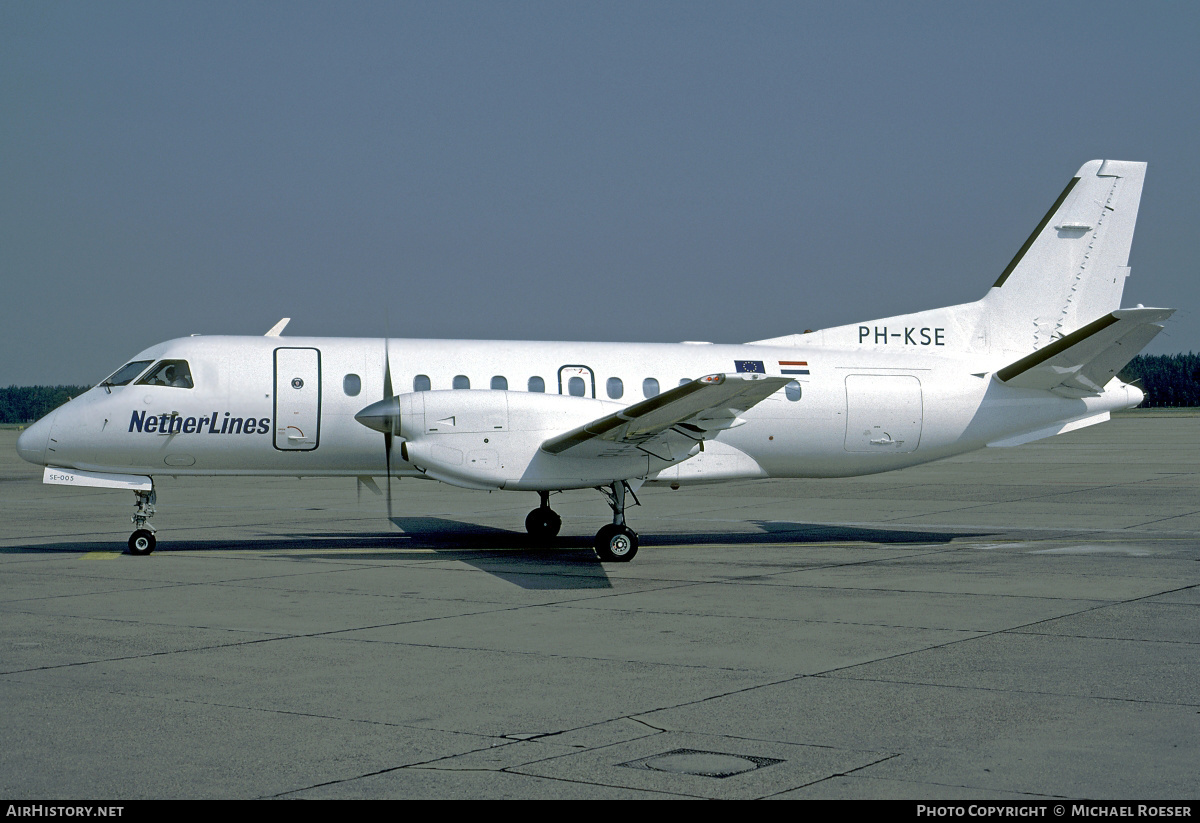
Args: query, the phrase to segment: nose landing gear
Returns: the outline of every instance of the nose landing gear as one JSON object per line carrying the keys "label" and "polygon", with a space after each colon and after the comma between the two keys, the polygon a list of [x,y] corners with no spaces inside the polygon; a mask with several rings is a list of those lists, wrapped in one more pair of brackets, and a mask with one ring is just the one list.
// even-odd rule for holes
{"label": "nose landing gear", "polygon": [[528,515],[525,522],[526,530],[532,538],[540,542],[547,542],[553,539],[559,533],[562,523],[561,517],[549,507],[549,491],[539,491],[541,502],[539,508],[532,510]]}
{"label": "nose landing gear", "polygon": [[128,543],[129,554],[137,556],[148,555],[154,550],[156,544],[155,529],[148,521],[155,513],[156,492],[152,486],[150,491],[135,491],[135,512],[130,518],[136,529],[130,537]]}

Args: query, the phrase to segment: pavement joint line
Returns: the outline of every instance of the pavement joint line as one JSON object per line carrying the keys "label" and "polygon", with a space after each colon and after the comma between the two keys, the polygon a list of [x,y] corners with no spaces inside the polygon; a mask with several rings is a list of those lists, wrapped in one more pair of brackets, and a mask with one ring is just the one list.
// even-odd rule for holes
{"label": "pavement joint line", "polygon": [[1182,517],[1191,517],[1200,514],[1200,510],[1196,510],[1153,520],[1147,521],[1143,523],[1135,524],[1125,528],[1139,528],[1156,523],[1164,522]]}
{"label": "pavement joint line", "polygon": [[782,795],[789,792],[815,785],[834,779],[852,775],[901,756],[901,753],[891,753],[876,760],[845,771],[824,776],[814,780],[764,795],[755,799],[766,799]]}
{"label": "pavement joint line", "polygon": [[[666,797],[695,798],[704,796],[662,789],[648,788],[634,788],[622,785],[535,774],[528,774],[509,769],[481,769],[424,769],[429,771],[454,772],[469,772],[502,775],[517,776],[553,782],[602,787],[633,792],[643,792],[661,795]],[[291,794],[354,781],[407,769],[421,770],[425,767],[415,766],[398,766],[354,777],[317,784],[313,786],[272,795],[265,796],[266,799],[285,797]]]}
{"label": "pavement joint line", "polygon": [[[624,745],[633,741],[643,741],[669,733],[664,730],[651,732],[635,737],[583,748],[577,751],[547,753],[545,757],[537,757],[527,760],[516,766],[499,769],[477,769],[484,771],[507,771],[537,763],[543,763],[587,753],[599,752],[612,747]],[[484,749],[479,749],[459,754],[445,756],[411,766],[407,768],[426,769],[444,771],[450,770],[438,765],[448,761],[456,760],[465,754],[492,751],[519,743],[534,742],[547,738],[581,731],[587,728],[614,722],[611,718],[600,723],[587,724],[581,727],[546,733],[527,740],[508,740],[503,744]],[[549,741],[550,745],[561,745]],[[476,769],[466,769],[471,772]],[[629,719],[623,717],[615,719]]]}
{"label": "pavement joint line", "polygon": [[364,638],[348,638],[352,642],[398,646],[409,648],[470,652],[502,656],[540,658],[550,660],[559,660],[582,661],[645,667],[647,668],[726,672],[751,675],[756,674],[770,674],[772,670],[742,666],[716,666],[704,663],[693,664],[614,657],[603,657],[591,655],[574,655],[538,650],[522,650],[430,643],[418,643],[400,640],[376,640]]}
{"label": "pavement joint line", "polygon": [[[577,601],[569,600],[548,604],[529,604],[451,615],[430,616],[416,619],[306,633],[287,634],[186,648],[82,661],[74,661],[26,669],[0,671],[0,675],[21,674],[179,654],[186,654],[232,648],[255,644],[329,637],[336,635],[443,620],[486,615],[509,611],[521,611]],[[440,644],[417,643],[394,640],[376,640],[368,638],[345,638],[352,642],[388,644],[416,648],[444,649],[547,657],[547,658],[617,662],[635,665],[658,665],[677,666],[681,664],[655,664],[642,661],[514,650],[502,652],[490,648]],[[111,617],[101,618],[86,618],[75,616],[79,619],[98,619],[112,622],[148,625],[143,619],[137,621]],[[160,624],[175,628],[188,628],[196,630],[234,631],[220,627],[182,626],[171,624]],[[712,667],[705,665],[696,665],[689,668],[741,671],[753,671],[740,667]],[[696,584],[688,583],[684,587]]]}
{"label": "pavement joint line", "polygon": [[836,671],[830,674],[822,673],[807,676],[820,679],[843,680],[857,682],[903,685],[964,691],[992,692],[1002,694],[1042,696],[1084,701],[1099,701],[1124,704],[1175,707],[1200,708],[1200,702],[1183,702],[1154,699],[1126,697],[1034,689],[1012,688],[978,685],[966,685],[959,683],[943,683],[927,681],[877,677],[864,677],[848,676]]}
{"label": "pavement joint line", "polygon": [[1117,605],[1121,605],[1193,588],[1195,584],[1174,589],[1162,591],[1131,598],[1106,602],[1066,614],[1043,618],[1020,625],[979,633],[976,637],[955,639],[940,643],[921,649],[908,650],[881,657],[871,661],[850,664],[833,668],[813,675],[818,676],[829,675],[836,672],[847,671],[863,666],[876,664],[881,662],[963,643],[974,642],[998,635],[1007,634],[1022,634],[1019,630],[1049,622],[1077,616]]}
{"label": "pavement joint line", "polygon": [[504,769],[499,771],[506,773],[571,784],[595,786],[604,788],[617,789],[632,792],[646,792],[669,797],[707,799],[713,796],[683,791],[641,787],[632,787],[625,785],[552,776],[529,774],[512,769]]}
{"label": "pavement joint line", "polygon": [[[964,783],[948,783],[933,781],[919,781],[903,777],[877,777],[870,775],[858,775],[863,779],[904,783],[910,785],[924,788],[932,786],[971,791],[981,796],[998,792],[1005,792],[1024,797],[1041,798],[1052,800],[1065,800],[1072,797],[1069,795],[1058,795],[1012,789],[1005,789],[994,786],[975,785]],[[1004,801],[997,801],[995,805],[999,805]]]}
{"label": "pavement joint line", "polygon": [[[264,714],[275,714],[338,722],[459,735],[469,738],[481,738],[493,740],[504,740],[505,743],[470,751],[484,751],[519,741],[503,739],[491,734],[402,723],[284,709],[181,698],[159,693],[145,693],[120,690],[110,691],[106,689],[105,694],[166,701],[184,705],[204,706]],[[91,693],[97,691],[93,688],[85,688],[68,683],[54,683],[51,687],[57,689]],[[27,680],[13,679],[8,681],[30,686]],[[9,679],[0,674],[0,679]]]}
{"label": "pavement joint line", "polygon": [[1200,645],[1200,641],[1174,640],[1151,638],[1119,637],[1109,637],[1096,635],[1056,633],[1028,631],[1016,631],[1012,633],[1030,636],[1064,639],[1087,640],[1102,642],[1121,642],[1187,646]]}
{"label": "pavement joint line", "polygon": [[[86,661],[75,661],[25,669],[0,671],[0,675],[19,674],[164,656],[217,650],[264,643],[318,638],[354,632],[408,625],[453,617],[469,617],[530,608],[534,606],[528,605],[503,609],[495,609],[450,616],[439,616],[315,632],[288,634],[187,648],[149,652],[140,654],[103,658]],[[399,641],[376,641],[357,638],[348,638],[355,642],[385,642],[420,648],[447,648],[459,650],[473,650],[486,652],[493,650],[431,644],[406,643]],[[110,617],[101,619],[114,622],[127,622],[147,625],[145,621],[136,621]],[[224,630],[217,627],[173,626],[177,628],[186,628],[210,630]]]}
{"label": "pavement joint line", "polygon": [[[614,613],[629,615],[713,618],[728,622],[745,621],[775,622],[785,624],[802,624],[856,626],[878,628],[980,634],[987,630],[928,625],[819,619],[811,618],[782,618],[769,615],[714,615],[684,610],[680,611],[632,608],[594,608],[590,610],[607,614]],[[494,609],[451,615],[444,615],[386,624],[338,629],[318,634],[265,637],[260,640],[282,640],[321,636],[405,625],[434,620],[446,620],[484,616],[506,611],[546,608],[561,608],[577,606],[587,609],[593,602],[614,595],[597,595],[590,598],[523,605],[519,607],[503,606]],[[116,617],[58,613],[55,617],[90,621],[204,631],[247,633],[255,630],[211,625],[180,624]],[[926,590],[868,589],[844,589],[836,587],[794,586],[798,589],[822,589],[837,592],[863,592],[889,594],[906,593],[919,595],[938,594],[954,595],[954,592],[930,592]],[[979,596],[1073,601],[1069,598],[1041,597],[1033,595],[989,594]],[[4,609],[0,603],[0,613],[42,617],[47,616],[40,612]],[[348,638],[356,642],[395,643],[419,646],[423,644],[365,638]],[[487,651],[484,647],[452,647],[464,650]],[[664,589],[646,589],[638,593],[654,593]],[[1026,634],[1044,634],[1035,632],[1022,632]],[[1047,633],[1046,636],[1066,636]]]}
{"label": "pavement joint line", "polygon": [[[436,766],[441,762],[477,753],[491,751],[525,741],[509,740],[498,745],[476,749],[419,762],[386,768],[358,775],[325,782],[268,796],[276,798],[333,785],[337,785],[404,770],[448,772],[465,772],[518,775],[537,779],[636,791],[645,791],[673,796],[691,797],[697,795],[661,789],[637,789],[626,786],[521,772],[514,767],[494,769],[478,768],[446,768]],[[569,752],[531,761],[522,765],[570,756],[575,756],[583,752]],[[630,742],[624,740],[586,749],[590,752]],[[570,729],[550,734],[559,734],[578,730],[601,724],[590,724],[576,729]],[[657,736],[652,734],[645,737]]]}

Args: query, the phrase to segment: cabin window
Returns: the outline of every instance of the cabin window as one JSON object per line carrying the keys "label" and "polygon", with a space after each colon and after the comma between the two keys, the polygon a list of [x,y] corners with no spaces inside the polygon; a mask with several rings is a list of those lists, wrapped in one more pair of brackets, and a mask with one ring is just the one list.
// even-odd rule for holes
{"label": "cabin window", "polygon": [[361,390],[361,379],[359,375],[355,374],[346,374],[343,379],[343,390],[346,395],[352,397],[357,396]]}
{"label": "cabin window", "polygon": [[797,381],[794,380],[785,385],[784,389],[787,400],[795,402],[801,400],[802,392],[801,384]]}
{"label": "cabin window", "polygon": [[103,381],[100,385],[107,386],[125,386],[145,370],[153,361],[151,360],[144,360],[140,361],[133,361],[123,366]]}
{"label": "cabin window", "polygon": [[413,380],[413,391],[419,392],[422,391],[429,391],[431,388],[431,382],[429,376],[422,374],[417,374]]}
{"label": "cabin window", "polygon": [[660,393],[659,383],[657,379],[653,378],[646,378],[643,382],[643,391],[644,397],[649,398],[656,396]]}
{"label": "cabin window", "polygon": [[163,360],[138,381],[138,385],[145,385],[166,386],[190,389],[194,387],[189,366],[185,360]]}
{"label": "cabin window", "polygon": [[545,392],[545,384],[544,379],[539,376],[531,376],[528,381],[528,392],[538,392],[540,393]]}
{"label": "cabin window", "polygon": [[582,397],[586,394],[586,385],[584,379],[578,376],[571,376],[568,381],[568,391],[571,396]]}
{"label": "cabin window", "polygon": [[452,388],[456,390],[463,390],[470,389],[470,381],[468,377],[464,375],[456,375],[453,379],[452,384]]}
{"label": "cabin window", "polygon": [[691,382],[691,378],[683,378],[679,381],[678,385],[681,386],[685,385],[690,382]]}
{"label": "cabin window", "polygon": [[620,399],[623,395],[623,383],[621,379],[617,377],[609,377],[606,386],[608,396],[612,399]]}
{"label": "cabin window", "polygon": [[508,382],[505,376],[497,375],[491,378],[490,387],[493,390],[499,390],[504,391],[508,389]]}

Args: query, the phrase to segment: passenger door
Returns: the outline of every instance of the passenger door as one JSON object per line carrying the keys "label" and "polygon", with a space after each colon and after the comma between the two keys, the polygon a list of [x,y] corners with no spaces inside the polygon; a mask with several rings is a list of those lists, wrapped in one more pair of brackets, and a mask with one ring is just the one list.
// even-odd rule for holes
{"label": "passenger door", "polygon": [[321,401],[320,370],[320,351],[314,348],[277,348],[274,353],[275,392],[274,397],[274,446],[281,450],[314,450],[319,446]]}
{"label": "passenger door", "polygon": [[591,368],[583,365],[563,365],[558,371],[558,393],[564,395],[578,396],[596,398],[594,373]]}

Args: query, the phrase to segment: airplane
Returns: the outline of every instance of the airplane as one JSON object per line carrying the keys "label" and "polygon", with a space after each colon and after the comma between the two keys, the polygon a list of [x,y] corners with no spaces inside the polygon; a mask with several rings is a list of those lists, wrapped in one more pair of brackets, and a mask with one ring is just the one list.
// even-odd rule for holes
{"label": "airplane", "polygon": [[550,542],[563,524],[548,502],[551,492],[595,488],[605,494],[614,516],[594,537],[601,561],[629,561],[638,552],[639,536],[625,523],[626,502],[646,483],[683,485],[762,478],[831,478],[891,471],[987,447],[1015,446],[1106,421],[1113,410],[1135,408],[1145,399],[1141,390],[1118,379],[1116,373],[1161,331],[1174,309],[1120,308],[1146,164],[1096,159],[1081,167],[983,298],[974,302],[734,345],[703,343],[657,344],[283,337],[287,317],[263,336],[189,336],[148,347],[91,389],[25,429],[17,440],[20,457],[43,468],[44,483],[133,490],[136,501],[128,552],[144,556],[156,549],[154,476],[347,476],[379,491],[373,478],[386,477],[390,518],[392,477],[424,478],[470,489],[536,492],[541,500],[524,524],[533,541]]}

